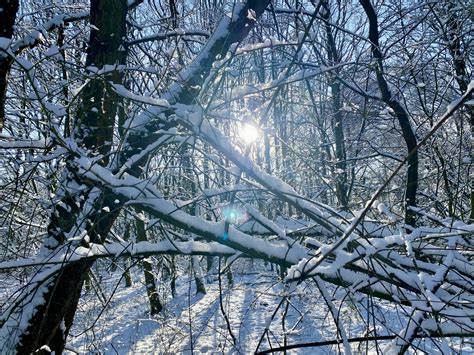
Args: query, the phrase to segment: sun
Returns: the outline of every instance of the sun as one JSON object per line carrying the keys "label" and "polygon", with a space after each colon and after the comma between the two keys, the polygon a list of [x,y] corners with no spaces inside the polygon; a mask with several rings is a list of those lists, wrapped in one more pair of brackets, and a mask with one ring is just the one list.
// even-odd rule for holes
{"label": "sun", "polygon": [[246,145],[249,145],[255,142],[260,136],[260,132],[259,128],[255,125],[251,123],[245,122],[246,123],[242,123],[240,131],[240,136]]}

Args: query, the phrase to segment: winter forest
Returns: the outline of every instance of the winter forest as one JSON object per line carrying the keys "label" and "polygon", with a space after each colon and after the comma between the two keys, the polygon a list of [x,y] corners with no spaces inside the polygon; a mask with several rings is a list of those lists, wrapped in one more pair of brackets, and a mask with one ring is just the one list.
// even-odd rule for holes
{"label": "winter forest", "polygon": [[467,0],[249,0],[245,1],[205,0],[0,0],[0,354],[300,353],[305,354],[468,354],[474,353],[474,85],[472,69],[474,4]]}

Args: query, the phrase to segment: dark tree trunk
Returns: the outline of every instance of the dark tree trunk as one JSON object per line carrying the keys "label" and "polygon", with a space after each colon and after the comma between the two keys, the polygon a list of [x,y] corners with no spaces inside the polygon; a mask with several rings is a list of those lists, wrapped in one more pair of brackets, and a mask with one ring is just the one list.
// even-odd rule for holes
{"label": "dark tree trunk", "polygon": [[38,351],[43,345],[47,345],[50,349],[60,355],[64,350],[65,342],[68,332],[72,325],[83,283],[91,265],[89,262],[79,262],[81,263],[71,264],[62,269],[54,282],[49,288],[46,294],[47,302],[36,309],[36,313],[30,321],[30,325],[21,337],[21,342],[15,351],[19,354],[29,354],[33,353],[40,354],[50,354],[46,351]]}
{"label": "dark tree trunk", "polygon": [[[117,102],[119,98],[114,91],[107,87],[107,80],[117,83],[121,82],[122,76],[120,70],[114,70],[104,76],[106,80],[92,80],[85,91],[81,107],[76,124],[77,137],[81,140],[84,146],[98,154],[105,155],[103,162],[107,162],[106,156],[111,147],[114,121],[117,110]],[[100,68],[105,65],[124,64],[126,55],[123,39],[126,34],[125,20],[127,12],[127,6],[126,1],[100,0],[92,0],[91,4],[90,19],[92,25],[90,41],[87,53],[86,66],[93,66]]]}
{"label": "dark tree trunk", "polygon": [[[0,5],[0,37],[11,39],[13,35],[14,26],[19,6],[19,0],[4,0]],[[11,58],[0,52],[0,133],[5,125],[5,108],[8,77],[12,62]]]}
{"label": "dark tree trunk", "polygon": [[[346,152],[342,111],[341,85],[336,77],[337,73],[336,69],[336,75],[330,74],[330,84],[332,96],[332,114],[333,118],[332,123],[332,128],[334,136],[335,144],[336,169],[335,173],[336,177],[336,194],[339,206],[344,210],[347,210],[348,206],[348,193],[347,182],[348,182],[347,173]],[[339,57],[335,40],[329,23],[331,15],[329,5],[327,1],[323,1],[323,6],[325,10],[324,17],[327,22],[325,25],[328,57],[329,61],[329,65],[334,65],[339,64]]]}
{"label": "dark tree trunk", "polygon": [[171,279],[170,286],[172,294],[173,298],[177,297],[177,291],[176,286],[177,276],[176,263],[175,256],[171,256],[170,268],[171,272]]}
{"label": "dark tree trunk", "polygon": [[[153,272],[153,266],[148,260],[144,259],[142,263],[144,273],[145,283],[147,294],[149,300],[150,308],[150,312],[152,315],[157,314],[161,311],[163,307],[160,301]],[[139,219],[136,219],[137,242],[141,242],[144,241],[148,241],[146,234],[145,224],[143,220]]]}
{"label": "dark tree trunk", "polygon": [[[133,283],[131,274],[130,269],[130,261],[128,258],[124,260],[124,273],[123,275],[125,283],[125,287],[131,287]],[[126,241],[130,241],[130,226],[128,223],[125,228],[125,233],[124,238]]]}
{"label": "dark tree trunk", "polygon": [[403,137],[405,141],[408,153],[415,151],[410,156],[408,160],[408,167],[405,194],[405,221],[407,225],[415,226],[415,213],[409,208],[416,205],[416,197],[418,186],[418,154],[416,150],[417,140],[409,120],[408,114],[401,104],[394,98],[390,90],[387,82],[384,76],[383,61],[383,56],[379,46],[378,18],[370,0],[359,0],[366,14],[369,21],[369,40],[371,41],[372,53],[377,62],[375,68],[378,85],[382,95],[382,101],[393,110],[401,128]]}
{"label": "dark tree trunk", "polygon": [[[36,308],[27,328],[21,335],[16,349],[18,353],[25,354],[33,353],[45,344],[58,355],[64,350],[65,342],[74,317],[84,281],[92,263],[88,262],[79,262],[65,266],[54,278],[43,295],[45,302]],[[80,140],[79,145],[97,155],[106,155],[101,161],[106,164],[110,146],[107,142],[111,143],[116,110],[116,98],[107,87],[104,79],[94,79],[84,88],[81,106],[77,113],[76,135]],[[100,68],[107,64],[121,63],[125,54],[120,48],[125,34],[125,19],[127,11],[127,0],[91,0],[91,27],[100,29],[91,31],[90,40],[86,64]],[[52,214],[45,247],[53,250],[67,241],[66,234],[74,228],[84,202],[89,199],[90,187],[77,197],[77,191],[68,192],[69,183],[74,186],[81,185],[80,179],[76,177],[69,177],[70,181],[65,181],[63,205],[58,207]],[[98,212],[92,214],[88,219],[86,230],[90,240],[96,243],[103,242],[117,216],[112,198],[105,193],[93,201]],[[119,82],[121,76],[118,71],[113,71],[105,77],[110,81]],[[75,176],[74,169],[69,169],[69,176]],[[110,213],[105,213],[102,207],[109,207]]]}
{"label": "dark tree trunk", "polygon": [[[462,92],[465,93],[468,89],[469,82],[466,58],[463,52],[461,42],[461,27],[458,19],[456,16],[456,5],[455,1],[446,1],[446,11],[448,15],[448,20],[446,23],[447,29],[445,34],[446,38],[445,39],[449,49],[449,51],[453,59],[453,64],[456,74],[455,78]],[[471,141],[470,153],[471,161],[471,170],[474,159],[474,108],[467,104],[466,109],[470,127]],[[469,181],[471,190],[470,195],[470,204],[471,210],[469,219],[471,223],[474,222],[474,173],[470,173]]]}
{"label": "dark tree trunk", "polygon": [[207,293],[204,278],[201,271],[202,271],[199,261],[196,256],[192,256],[191,259],[191,266],[193,270],[196,286],[196,294],[201,294],[205,295]]}

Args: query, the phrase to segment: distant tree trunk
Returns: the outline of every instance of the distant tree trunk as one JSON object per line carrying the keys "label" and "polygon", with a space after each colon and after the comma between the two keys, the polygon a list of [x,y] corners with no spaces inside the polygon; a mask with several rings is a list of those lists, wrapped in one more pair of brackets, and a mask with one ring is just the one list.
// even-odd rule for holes
{"label": "distant tree trunk", "polygon": [[124,262],[125,269],[124,271],[124,275],[125,287],[131,287],[133,284],[132,275],[131,277],[130,268],[130,260],[128,259],[127,258]]}
{"label": "distant tree trunk", "polygon": [[[417,139],[411,126],[407,112],[399,102],[393,96],[384,75],[383,60],[383,56],[379,46],[379,40],[378,19],[374,8],[369,0],[359,0],[366,14],[369,21],[369,39],[371,42],[372,54],[376,61],[375,69],[378,85],[382,95],[383,102],[391,108],[399,122],[408,152],[412,152],[417,147]],[[405,194],[405,223],[411,226],[415,226],[415,213],[409,208],[416,205],[416,197],[418,186],[418,154],[416,150],[408,159],[408,167]]]}
{"label": "distant tree trunk", "polygon": [[[83,284],[92,262],[83,261],[66,265],[49,284],[43,286],[45,301],[34,310],[34,314],[24,332],[20,335],[16,351],[22,354],[34,353],[41,347],[45,345],[58,354],[63,352],[66,339],[74,317]],[[100,211],[89,216],[86,229],[91,241],[98,243],[103,241],[117,216],[117,212],[105,213],[101,206],[108,207],[112,212],[114,204],[110,196],[103,195],[98,199],[93,198],[93,190],[89,188],[78,196],[75,188],[79,182],[75,181],[73,169],[65,182],[63,203],[66,207],[58,206],[52,214],[45,247],[52,250],[67,241],[66,233],[77,227],[76,222],[84,202],[89,199],[98,207],[95,211]],[[107,89],[105,79],[92,79],[83,90],[82,102],[77,114],[76,132],[80,145],[98,155],[104,155],[102,162],[106,162],[112,138],[116,110],[115,95]],[[125,20],[127,9],[127,0],[92,0],[90,14],[91,32],[86,64],[100,68],[107,64],[115,64],[123,61],[124,52],[120,50],[125,33]],[[119,82],[121,75],[117,71],[113,71],[105,77],[111,81]],[[74,190],[69,191],[69,186],[73,186]]]}
{"label": "distant tree trunk", "polygon": [[196,293],[207,294],[204,278],[202,274],[202,270],[200,265],[199,260],[196,256],[192,256],[191,259],[191,267],[192,267],[195,279],[196,287]]}
{"label": "distant tree trunk", "polygon": [[[348,189],[347,184],[348,182],[347,173],[346,152],[342,111],[341,84],[336,78],[337,70],[336,75],[330,74],[330,80],[332,108],[332,127],[335,143],[335,154],[336,162],[335,166],[336,184],[336,195],[339,205],[343,210],[347,210],[348,206]],[[323,5],[325,10],[324,17],[327,22],[325,24],[328,57],[329,61],[329,65],[335,65],[339,63],[339,56],[335,40],[329,23],[331,15],[328,2],[324,0]]]}
{"label": "distant tree trunk", "polygon": [[[3,0],[0,4],[0,37],[11,39],[13,35],[14,26],[19,6],[19,0]],[[8,76],[12,63],[12,59],[0,51],[0,133],[5,125],[5,108]]]}
{"label": "distant tree trunk", "polygon": [[[272,171],[271,160],[271,149],[270,134],[263,134],[264,142],[264,154],[265,170],[269,175]],[[261,84],[265,83],[266,78],[265,77],[265,60],[263,57],[263,51],[259,51],[261,52],[256,53],[254,57],[256,62],[258,61],[258,80]],[[268,125],[268,116],[261,117],[260,122],[257,122],[261,127],[266,128]],[[258,107],[262,105],[261,100],[254,99],[254,104],[251,110],[255,110]],[[276,108],[276,104],[274,107],[274,120],[278,114]],[[257,58],[259,55],[259,61]]]}
{"label": "distant tree trunk", "polygon": [[232,287],[234,284],[234,280],[231,268],[229,267],[226,273],[227,278],[229,287]]}
{"label": "distant tree trunk", "polygon": [[[66,110],[66,114],[64,122],[64,137],[70,137],[71,123],[70,108],[68,107],[69,89],[68,85],[63,85],[62,92],[64,96]],[[64,44],[65,36],[64,25],[58,27],[58,36],[57,43],[61,56],[66,59],[66,53],[64,48]],[[68,79],[68,73],[64,64],[62,66],[62,80],[67,83]]]}
{"label": "distant tree trunk", "polygon": [[[150,312],[152,315],[157,314],[161,311],[163,307],[160,301],[156,286],[155,278],[153,274],[153,267],[151,263],[145,259],[142,260],[142,264],[144,272],[145,284],[150,306]],[[144,241],[148,241],[146,234],[145,224],[143,220],[137,218],[136,221],[137,241],[140,242]]]}
{"label": "distant tree trunk", "polygon": [[[446,12],[448,17],[446,24],[445,38],[450,54],[453,59],[453,65],[456,73],[455,78],[462,92],[463,93],[467,91],[469,83],[468,72],[466,61],[466,58],[462,50],[461,41],[461,27],[458,19],[456,15],[456,2],[451,0],[444,3],[447,5]],[[472,105],[467,105],[466,110],[470,126],[471,142],[470,153],[471,163],[471,170],[474,160],[474,109]],[[471,209],[469,219],[471,223],[474,222],[474,173],[470,173],[469,180],[471,192],[470,193],[470,205]]]}
{"label": "distant tree trunk", "polygon": [[[320,138],[319,139],[320,142],[315,150],[316,150],[315,154],[318,158],[317,159],[319,167],[318,171],[319,173],[321,184],[323,185],[322,190],[323,190],[320,195],[321,202],[325,204],[329,203],[326,183],[324,181],[328,174],[327,167],[327,162],[330,158],[329,141],[327,135],[323,117],[323,113],[325,110],[324,102],[321,100],[317,102],[313,92],[313,89],[310,82],[307,79],[305,82],[310,99],[312,104],[312,108],[316,130],[319,134]],[[319,112],[317,111],[319,106]]]}
{"label": "distant tree trunk", "polygon": [[[124,264],[125,268],[124,273],[125,287],[131,287],[133,283],[132,280],[130,269],[130,261],[128,258],[124,260]],[[130,226],[127,222],[127,225],[125,226],[125,230],[124,239],[127,241],[131,240],[130,239]]]}
{"label": "distant tree trunk", "polygon": [[[195,195],[196,191],[196,184],[194,172],[193,170],[191,152],[189,147],[183,145],[180,154],[180,165],[182,168],[181,174],[182,178],[180,185],[185,189],[183,190],[190,193],[189,197],[191,198]],[[191,266],[193,269],[194,276],[196,285],[197,293],[206,294],[206,290],[205,283],[201,268],[197,257],[192,256],[191,259]],[[196,215],[198,211],[194,203],[190,208],[190,215]]]}
{"label": "distant tree trunk", "polygon": [[171,262],[170,266],[171,274],[171,279],[170,286],[172,294],[173,297],[177,297],[176,280],[177,280],[176,261],[174,254],[172,257],[171,255]]}

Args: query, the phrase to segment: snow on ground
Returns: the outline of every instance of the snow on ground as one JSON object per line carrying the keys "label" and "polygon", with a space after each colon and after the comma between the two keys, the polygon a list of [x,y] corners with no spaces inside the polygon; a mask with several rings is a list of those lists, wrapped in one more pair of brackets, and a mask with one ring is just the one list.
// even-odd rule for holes
{"label": "snow on ground", "polygon": [[[133,270],[134,282],[132,287],[126,288],[122,280],[117,287],[120,277],[120,272],[113,273],[110,278],[105,278],[100,282],[104,292],[108,298],[116,286],[117,288],[111,302],[104,308],[92,291],[85,291],[69,338],[68,347],[80,353],[132,354],[173,353],[222,353],[251,353],[255,352],[266,325],[280,302],[285,289],[278,281],[277,271],[270,271],[270,265],[264,266],[259,264],[258,268],[263,268],[264,272],[258,272],[254,269],[244,271],[241,267],[234,271],[234,284],[229,289],[226,275],[222,275],[222,303],[236,341],[234,346],[221,310],[219,298],[219,284],[216,273],[206,277],[207,295],[196,294],[194,279],[189,283],[189,275],[184,275],[178,278],[178,297],[172,298],[167,285],[160,285],[166,296],[164,310],[157,316],[149,316],[148,303],[142,278],[137,268]],[[288,344],[334,338],[337,330],[328,319],[327,308],[306,300],[306,296],[315,297],[314,291],[303,287],[292,296],[288,310],[285,325],[288,335]],[[260,346],[260,350],[283,345],[282,316],[286,304],[285,302],[278,312]],[[331,348],[321,349],[321,353],[331,353]],[[244,261],[241,266],[249,266],[250,262]],[[102,309],[102,315],[92,327]]]}
{"label": "snow on ground", "polygon": [[[93,290],[84,290],[68,342],[69,354],[112,354],[213,353],[252,353],[284,345],[283,315],[286,308],[285,326],[288,344],[294,344],[337,339],[337,331],[330,313],[314,283],[303,283],[293,292],[289,303],[284,302],[276,312],[286,288],[279,282],[278,272],[271,270],[271,265],[240,259],[233,267],[234,283],[230,288],[226,275],[222,275],[222,303],[236,341],[234,345],[221,310],[216,265],[206,277],[207,295],[196,294],[194,279],[185,265],[181,264],[181,275],[177,280],[177,296],[172,298],[168,281],[157,284],[165,309],[157,316],[150,316],[141,267],[132,267],[133,287],[125,287],[120,270],[110,272],[110,265],[103,261],[96,265],[96,276],[103,293],[102,302]],[[344,303],[333,301],[339,311],[348,337],[360,336],[375,324],[379,335],[388,333],[382,331],[381,323],[370,321],[369,327],[358,313],[368,315],[361,305],[364,300],[357,305],[347,296]],[[400,309],[396,310],[382,302],[377,301],[375,313],[378,321],[382,322],[393,331],[399,331],[401,326]],[[293,354],[332,354],[343,353],[343,344],[313,348],[304,348],[287,352]],[[366,350],[366,343],[362,343],[360,349],[357,344],[352,344],[353,353],[376,354],[376,350],[372,343]],[[422,340],[416,343],[420,348],[429,349],[430,354],[444,353],[429,341]],[[336,299],[342,300],[346,292],[330,286],[329,293]],[[266,326],[274,312],[276,317],[271,321],[269,330],[258,347]],[[472,347],[460,346],[461,354],[468,354]]]}
{"label": "snow on ground", "polygon": [[[160,315],[150,316],[142,269],[136,265],[131,268],[133,283],[132,287],[125,287],[120,266],[113,272],[110,261],[101,260],[94,265],[95,285],[91,290],[84,287],[83,293],[68,341],[66,354],[122,354],[205,353],[209,354],[222,353],[248,354],[284,345],[286,337],[287,345],[337,339],[337,331],[330,313],[314,282],[301,283],[291,294],[290,303],[285,302],[278,308],[284,294],[288,291],[279,280],[279,273],[270,265],[259,261],[239,260],[232,266],[234,282],[230,287],[226,275],[222,274],[222,303],[236,341],[234,345],[221,310],[216,262],[206,278],[207,295],[196,294],[194,278],[190,275],[188,260],[178,263],[177,296],[171,297],[170,283],[159,270],[154,270],[159,281],[158,286],[164,308]],[[395,308],[390,304],[377,300],[370,306],[371,317],[365,308],[368,304],[366,296],[355,299],[343,290],[327,284],[327,293],[331,295],[335,307],[339,312],[348,338],[369,335],[385,335],[399,332],[406,320],[403,312],[410,313],[409,309]],[[415,340],[414,345],[421,349],[415,354],[474,354],[474,350],[468,339],[445,339],[435,344],[429,340]],[[291,354],[343,354],[343,344],[313,348],[303,348],[287,351]],[[377,354],[374,343],[351,343],[353,354]],[[11,296],[11,283],[2,282],[0,288],[0,298]],[[379,354],[383,354],[380,349],[389,342],[379,342]],[[268,323],[270,330],[261,338]],[[284,329],[282,320],[286,311]],[[274,313],[274,320],[268,322]]]}

